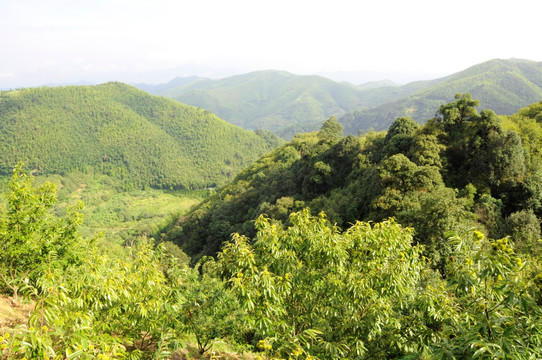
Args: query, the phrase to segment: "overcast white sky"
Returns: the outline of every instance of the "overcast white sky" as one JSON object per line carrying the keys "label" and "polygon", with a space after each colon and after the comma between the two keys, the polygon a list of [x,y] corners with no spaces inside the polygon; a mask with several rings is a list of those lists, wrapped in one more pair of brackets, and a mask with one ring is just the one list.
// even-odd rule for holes
{"label": "overcast white sky", "polygon": [[467,0],[444,1],[436,0],[327,0],[154,0],[150,1],[126,0],[0,0],[0,88],[29,86],[80,81],[102,82],[112,80],[155,83],[168,81],[175,76],[195,75],[217,77],[265,69],[277,69],[302,74],[342,71],[374,72],[376,77],[387,77],[400,82],[422,78],[433,78],[453,73],[492,58],[521,58],[542,61],[542,30],[541,26],[542,0],[493,1]]}

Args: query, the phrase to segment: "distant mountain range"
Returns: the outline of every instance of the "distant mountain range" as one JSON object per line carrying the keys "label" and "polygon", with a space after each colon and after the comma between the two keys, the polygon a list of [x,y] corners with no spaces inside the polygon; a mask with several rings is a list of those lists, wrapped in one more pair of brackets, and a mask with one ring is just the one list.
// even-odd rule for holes
{"label": "distant mountain range", "polygon": [[42,87],[0,92],[0,174],[8,175],[17,162],[23,161],[27,168],[38,174],[61,174],[77,171],[107,174],[124,180],[127,185],[132,187],[187,188],[200,188],[224,183],[262,154],[278,145],[280,139],[269,133],[257,134],[230,124],[207,111],[161,97],[152,96],[134,87],[120,83],[107,83],[95,86]]}
{"label": "distant mountain range", "polygon": [[[493,60],[476,65],[456,74],[429,82],[423,82],[418,90],[398,100],[387,102],[371,109],[359,109],[351,112],[340,118],[340,122],[344,125],[346,133],[355,133],[359,130],[366,130],[370,128],[377,130],[387,129],[396,118],[403,116],[408,116],[421,123],[433,117],[435,109],[452,100],[457,93],[471,93],[474,98],[479,100],[481,109],[489,108],[502,115],[509,115],[514,113],[519,109],[542,99],[542,62],[511,59],[513,60]],[[374,91],[391,91],[395,88],[379,88]],[[410,87],[416,83],[410,83],[399,88]]]}
{"label": "distant mountain range", "polygon": [[155,85],[137,84],[139,88],[157,95],[166,96],[187,104],[207,109],[230,122],[248,129],[267,129],[287,139],[297,132],[317,130],[324,121],[331,116],[339,117],[347,134],[372,128],[376,130],[386,129],[399,116],[409,116],[421,123],[432,117],[438,106],[453,100],[455,94],[469,92],[481,102],[481,108],[490,108],[500,114],[512,114],[520,108],[542,99],[542,63],[526,60],[511,59],[507,60],[492,60],[476,65],[458,73],[438,79],[414,82],[399,86],[389,81],[371,82],[357,86],[347,83],[339,83],[320,76],[302,76],[280,71],[261,71],[215,80],[197,77],[177,78],[166,84]]}
{"label": "distant mountain range", "polygon": [[140,88],[155,94],[172,98],[181,102],[209,110],[230,122],[248,129],[264,129],[279,133],[285,128],[310,124],[318,127],[321,122],[332,115],[340,116],[352,109],[368,107],[362,89],[347,83],[339,83],[320,76],[300,76],[280,71],[260,71],[218,80],[199,78],[177,78],[166,84],[153,87],[139,85]]}
{"label": "distant mountain range", "polygon": [[400,87],[388,81],[368,83],[360,87],[347,83],[341,83],[319,76],[301,76],[281,71],[268,70],[239,75],[218,80],[196,77],[176,78],[166,84],[153,85],[135,84],[139,88],[157,95],[166,96],[184,103],[207,109],[230,122],[248,129],[266,129],[286,138],[291,138],[295,133],[316,130],[330,116],[342,116],[352,109],[367,109],[409,95],[422,87],[428,82],[418,82]]}

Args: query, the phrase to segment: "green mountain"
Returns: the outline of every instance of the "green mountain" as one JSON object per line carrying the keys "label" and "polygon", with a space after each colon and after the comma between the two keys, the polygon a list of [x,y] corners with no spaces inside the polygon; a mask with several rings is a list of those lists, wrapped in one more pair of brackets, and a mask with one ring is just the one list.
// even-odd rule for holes
{"label": "green mountain", "polygon": [[[469,92],[475,98],[479,99],[481,108],[489,108],[500,114],[507,115],[512,114],[522,107],[542,99],[542,62],[537,62],[525,60],[512,59],[510,60],[493,60],[482,63],[450,76],[423,83],[418,90],[400,99],[386,103],[370,109],[358,109],[344,115],[339,121],[345,126],[345,133],[353,134],[361,130],[367,130],[371,128],[378,130],[387,129],[398,117],[407,116],[419,122],[423,123],[434,116],[434,109],[452,100],[455,94]],[[398,89],[414,85],[408,84]],[[380,96],[374,92],[371,96]]]}
{"label": "green mountain", "polygon": [[0,174],[9,174],[16,163],[22,161],[29,168],[40,174],[63,174],[75,171],[104,173],[124,180],[128,187],[189,188],[199,188],[223,183],[262,154],[278,144],[278,138],[262,132],[260,136],[227,123],[208,111],[185,105],[169,99],[152,96],[136,88],[120,83],[108,83],[95,86],[76,86],[48,88],[32,88],[0,93]]}
{"label": "green mountain", "polygon": [[[188,78],[175,79],[169,84],[141,87],[157,94],[172,98],[181,102],[209,110],[228,121],[247,129],[266,129],[290,139],[295,132],[318,129],[325,120],[331,116],[340,116],[353,109],[373,107],[386,101],[395,100],[414,91],[411,87],[399,88],[392,86],[378,86],[378,90],[370,86],[365,89],[346,83],[339,83],[320,76],[300,76],[281,71],[261,71],[217,80],[198,78],[182,82]],[[369,95],[373,91],[377,91],[375,96]]]}
{"label": "green mountain", "polygon": [[209,110],[229,122],[247,129],[266,129],[286,139],[291,139],[296,133],[318,130],[324,121],[332,116],[339,117],[346,134],[355,134],[360,130],[374,129],[379,130],[387,129],[394,120],[402,116],[409,116],[421,123],[434,116],[433,110],[453,99],[455,94],[468,92],[481,101],[481,108],[490,108],[500,114],[511,114],[522,107],[542,99],[542,63],[525,60],[512,59],[508,60],[492,60],[476,65],[458,73],[438,79],[414,82],[399,86],[389,81],[372,82],[356,86],[346,83],[339,83],[320,76],[301,76],[279,71],[262,71],[216,80],[195,77],[174,79],[166,84],[152,85],[138,84],[140,88],[155,94],[172,98],[181,102]]}
{"label": "green mountain", "polygon": [[[443,234],[450,230],[462,231],[475,226],[494,238],[509,236],[523,239],[521,231],[539,236],[542,213],[542,164],[541,145],[542,131],[539,104],[519,113],[513,120],[505,119],[506,128],[492,110],[476,111],[477,102],[467,95],[431,111],[438,114],[423,127],[410,118],[400,118],[394,122],[387,133],[370,132],[359,136],[350,135],[343,138],[337,119],[328,119],[319,132],[296,135],[293,140],[269,153],[238,174],[234,180],[200,205],[188,216],[169,230],[168,236],[192,256],[214,255],[233,232],[255,236],[254,221],[262,214],[287,225],[289,213],[309,207],[315,215],[324,210],[332,224],[346,228],[357,220],[378,221],[394,216],[400,224],[414,228],[416,241],[425,245],[432,258],[442,261],[447,250]],[[532,124],[526,127],[517,126],[528,113]],[[531,139],[527,143],[520,140],[527,137]]]}

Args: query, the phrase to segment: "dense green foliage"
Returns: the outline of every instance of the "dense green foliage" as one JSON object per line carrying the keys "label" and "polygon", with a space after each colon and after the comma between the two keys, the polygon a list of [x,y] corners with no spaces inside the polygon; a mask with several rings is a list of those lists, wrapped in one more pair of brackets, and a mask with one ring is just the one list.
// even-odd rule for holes
{"label": "dense green foliage", "polygon": [[[287,224],[289,213],[308,206],[315,212],[324,211],[332,222],[342,227],[360,220],[380,221],[389,217],[395,217],[399,223],[415,228],[415,241],[426,246],[426,256],[433,257],[436,266],[442,270],[447,254],[451,251],[442,234],[449,230],[463,231],[475,225],[492,237],[513,236],[516,240],[530,241],[540,233],[539,219],[542,214],[540,156],[522,147],[521,139],[523,135],[503,128],[498,117],[492,111],[484,110],[480,115],[475,108],[477,102],[468,95],[458,96],[455,102],[440,107],[436,117],[430,120],[423,127],[408,118],[399,118],[390,128],[388,134],[370,133],[357,137],[323,137],[325,127],[318,133],[298,135],[290,142],[264,156],[237,176],[233,182],[205,201],[192,212],[189,217],[169,232],[169,237],[192,256],[215,255],[233,232],[255,236],[254,221],[261,213]],[[527,231],[520,236],[519,226]],[[519,224],[519,218],[528,223]]]}
{"label": "dense green foliage", "polygon": [[[422,87],[400,99],[391,99],[386,103],[370,109],[359,108],[343,116],[340,120],[344,126],[346,134],[355,134],[360,130],[374,129],[379,130],[387,129],[396,118],[404,116],[410,117],[417,121],[422,122],[432,117],[435,109],[453,99],[454,95],[459,92],[468,92],[478,99],[482,107],[491,109],[500,114],[512,114],[520,108],[542,99],[542,63],[523,60],[493,60],[476,65],[458,73],[430,82],[424,83]],[[404,85],[411,86],[416,83]]]}
{"label": "dense green foliage", "polygon": [[540,126],[542,122],[542,102],[538,102],[527,107],[521,109],[515,114],[511,116],[502,116],[504,126],[518,133],[521,139],[522,143],[528,154],[530,154],[537,159],[542,157],[542,132]]}
{"label": "dense green foliage", "polygon": [[[342,128],[335,118],[329,119],[318,133],[296,138],[290,144],[267,155],[237,178],[235,186],[250,172],[263,184],[269,175],[275,179],[261,190],[278,191],[296,179],[281,183],[289,168],[296,165],[309,181],[300,183],[305,193],[314,196],[311,205],[326,204],[327,198],[335,200],[356,176],[378,181],[373,188],[373,217],[394,210],[405,223],[414,222],[414,228],[403,227],[392,219],[377,223],[353,221],[342,229],[332,224],[323,212],[314,217],[308,208],[294,213],[290,209],[306,205],[300,200],[284,197],[262,207],[276,219],[260,215],[255,219],[252,239],[236,233],[225,245],[215,260],[203,257],[193,269],[187,266],[179,249],[167,242],[157,247],[145,237],[116,253],[78,236],[79,216],[75,213],[59,218],[51,212],[56,200],[54,184],[36,185],[18,166],[14,173],[0,218],[5,242],[2,249],[9,259],[38,264],[31,272],[15,272],[10,282],[22,285],[21,292],[36,304],[27,322],[10,329],[0,328],[0,359],[169,359],[193,336],[202,355],[218,337],[259,352],[266,359],[493,359],[532,359],[542,352],[542,245],[534,236],[537,208],[531,200],[516,206],[494,197],[504,193],[499,186],[519,186],[533,178],[529,164],[509,169],[519,142],[507,140],[516,134],[504,131],[493,112],[476,113],[469,95],[458,96],[455,102],[441,107],[436,118],[422,128],[409,118],[399,118],[386,136],[341,137]],[[462,229],[470,220],[490,231],[500,231],[496,224],[510,206],[523,208],[503,220],[508,229],[523,230],[509,238],[492,240],[475,230],[443,232],[448,228]],[[456,147],[463,147],[469,160],[476,152],[492,159],[486,184],[472,166],[455,166]],[[463,171],[463,177],[448,177],[457,184],[472,179],[459,193],[446,185],[441,176]],[[424,229],[435,241],[420,238],[421,220],[436,228]],[[524,111],[523,116],[538,116],[537,104]],[[0,273],[7,274],[14,263],[0,262]],[[310,165],[301,163],[304,156],[312,157]],[[241,202],[230,194],[226,199]],[[281,161],[266,163],[271,158]]]}
{"label": "dense green foliage", "polygon": [[[344,232],[328,223],[325,216],[311,217],[308,211],[290,214],[290,225],[286,230],[261,216],[256,222],[257,234],[253,240],[235,235],[219,255],[224,277],[248,313],[247,325],[253,329],[261,347],[282,358],[327,359],[404,359],[409,358],[432,359],[531,359],[542,351],[542,311],[540,299],[540,263],[527,255],[521,256],[514,252],[507,239],[491,241],[478,231],[446,235],[453,249],[441,274],[431,269],[431,260],[422,256],[423,247],[412,245],[412,229],[406,229],[391,221],[374,224],[357,222]],[[522,257],[532,261],[526,266]]]}
{"label": "dense green foliage", "polygon": [[[476,111],[479,101],[466,94],[456,94],[455,101],[440,106],[433,117],[422,126],[410,117],[398,117],[387,132],[343,136],[343,127],[334,116],[325,121],[318,132],[295,136],[290,142],[261,157],[183,218],[174,218],[157,244],[146,236],[130,237],[125,247],[104,245],[98,238],[84,239],[79,233],[83,210],[80,205],[66,209],[58,206],[55,184],[35,181],[17,164],[0,205],[0,291],[18,303],[18,293],[34,305],[27,321],[8,329],[0,327],[0,359],[170,359],[192,340],[202,357],[219,337],[268,359],[534,359],[542,353],[542,249],[540,222],[542,215],[542,102],[532,104],[513,115],[499,117],[491,110]],[[117,217],[130,217],[130,200],[109,191],[104,182],[119,188],[123,179],[105,177],[82,186],[86,174],[48,177],[61,185],[61,206],[85,198],[92,212],[111,200]],[[259,132],[261,139],[274,140],[269,133]],[[83,197],[86,187],[94,189]],[[139,228],[131,235],[143,235]]]}
{"label": "dense green foliage", "polygon": [[[229,332],[237,307],[234,297],[230,296],[230,305],[220,305],[221,313],[217,309],[229,292],[220,281],[200,274],[198,269],[190,268],[175,255],[183,253],[166,246],[154,247],[152,241],[142,238],[126,249],[114,252],[91,241],[84,240],[78,234],[79,216],[75,213],[64,218],[55,217],[50,210],[56,201],[54,184],[48,183],[37,187],[32,184],[33,179],[16,167],[6,199],[7,211],[1,214],[2,233],[1,274],[10,276],[8,284],[13,288],[18,285],[27,298],[36,303],[27,323],[8,331],[0,328],[0,359],[141,359],[167,359],[182,343],[189,333],[194,333],[199,342],[205,343],[205,351],[212,340]],[[187,310],[199,322],[195,328],[186,316]],[[202,299],[217,298],[207,307]],[[207,327],[202,327],[204,316],[214,316],[207,320]],[[230,317],[223,316],[226,311]]]}
{"label": "dense green foliage", "polygon": [[0,273],[0,290],[10,288],[15,298],[17,298],[19,289],[24,285],[23,280],[36,279],[45,267],[57,267],[64,269],[69,263],[78,262],[78,255],[74,253],[77,243],[76,230],[82,219],[78,211],[80,206],[72,208],[64,218],[52,217],[49,213],[56,201],[54,184],[46,183],[38,187],[33,187],[33,178],[26,175],[22,170],[22,166],[18,165],[14,170],[13,177],[9,184],[9,190],[4,205],[0,210]]}
{"label": "dense green foliage", "polygon": [[205,187],[223,183],[260,155],[278,144],[278,140],[268,135],[263,137],[228,124],[207,111],[184,105],[168,99],[151,96],[135,88],[119,83],[110,83],[96,86],[76,86],[53,88],[33,88],[0,93],[0,174],[8,174],[17,162],[22,161],[37,174],[66,174],[77,170],[92,174],[106,174],[123,180],[128,188],[150,187],[184,189]]}
{"label": "dense green foliage", "polygon": [[[227,278],[248,312],[257,337],[270,339],[276,352],[286,358],[297,351],[327,359],[371,357],[380,353],[399,355],[417,343],[420,336],[428,331],[425,321],[438,322],[446,309],[438,309],[425,320],[426,313],[418,312],[416,308],[429,301],[420,289],[425,265],[420,256],[421,248],[411,246],[411,231],[391,222],[373,225],[358,222],[342,234],[338,228],[329,226],[323,213],[317,218],[311,218],[308,211],[291,214],[292,226],[287,229],[271,225],[268,219],[262,217],[257,220],[258,233],[252,246],[247,238],[235,237],[219,255]],[[408,319],[417,327],[401,328],[398,324],[405,323]]]}

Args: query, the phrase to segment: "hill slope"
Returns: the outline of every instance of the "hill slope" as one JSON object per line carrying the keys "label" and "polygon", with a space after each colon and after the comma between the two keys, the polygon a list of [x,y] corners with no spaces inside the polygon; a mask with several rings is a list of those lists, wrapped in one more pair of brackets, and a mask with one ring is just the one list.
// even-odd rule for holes
{"label": "hill slope", "polygon": [[[248,129],[256,129],[261,128],[275,132],[285,137],[290,137],[299,130],[318,129],[323,122],[331,116],[340,116],[353,109],[370,107],[399,98],[413,92],[410,87],[400,88],[393,86],[386,86],[375,89],[371,87],[364,89],[345,83],[340,83],[318,76],[300,76],[280,71],[261,71],[217,80],[197,78],[191,80],[187,78],[174,80],[170,83],[153,87],[139,85],[157,94],[172,98],[181,102],[207,109],[230,122]],[[374,92],[375,96],[370,95]]]}
{"label": "hill slope", "polygon": [[[394,216],[399,223],[415,228],[417,241],[426,245],[429,252],[436,251],[443,255],[443,248],[437,249],[444,240],[443,234],[450,230],[463,230],[475,226],[496,238],[515,234],[516,229],[532,229],[534,238],[540,233],[539,220],[542,216],[542,191],[538,188],[541,181],[540,140],[541,127],[537,122],[519,132],[509,131],[511,119],[504,128],[494,112],[486,110],[478,114],[474,107],[477,103],[467,95],[454,102],[433,110],[440,114],[422,127],[411,119],[403,118],[395,121],[387,134],[371,132],[363,135],[331,138],[323,136],[322,132],[296,135],[293,140],[265,155],[237,175],[235,179],[214,195],[203,202],[188,216],[170,230],[168,237],[179,244],[188,254],[195,256],[214,255],[233,232],[255,236],[254,220],[262,214],[287,224],[289,213],[308,207],[316,214],[324,210],[332,223],[344,228],[358,220],[380,221]],[[527,109],[531,118],[539,118],[541,108],[539,103]],[[521,139],[528,136],[534,139],[523,145]]]}
{"label": "hill slope", "polygon": [[358,109],[343,116],[340,121],[345,127],[345,133],[350,134],[357,133],[359,129],[366,130],[372,128],[379,130],[387,129],[393,121],[402,116],[407,116],[422,123],[434,116],[434,110],[441,105],[453,100],[455,94],[469,92],[474,98],[479,99],[481,108],[489,108],[500,114],[507,115],[513,114],[520,108],[542,99],[542,62],[512,59],[510,60],[492,60],[476,65],[465,70],[447,77],[435,80],[430,86],[422,88],[402,99],[380,105],[370,109]]}
{"label": "hill slope", "polygon": [[0,93],[0,174],[8,174],[18,161],[23,161],[29,167],[40,173],[46,174],[71,172],[75,170],[105,173],[125,180],[128,185],[137,187],[148,186],[170,188],[194,188],[214,185],[225,181],[264,152],[277,145],[276,139],[266,138],[227,123],[209,112],[163,98],[155,97],[133,87],[120,83],[109,83],[96,86],[76,86],[52,88],[34,88]]}

